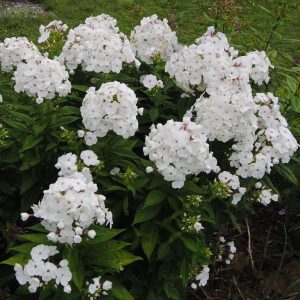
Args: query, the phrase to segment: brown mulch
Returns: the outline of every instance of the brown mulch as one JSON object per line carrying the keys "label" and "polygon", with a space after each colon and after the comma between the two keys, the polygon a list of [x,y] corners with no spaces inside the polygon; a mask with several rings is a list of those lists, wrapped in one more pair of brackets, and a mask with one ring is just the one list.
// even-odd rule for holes
{"label": "brown mulch", "polygon": [[[208,285],[192,294],[191,300],[197,300],[201,299],[212,300],[245,300],[280,299],[291,300],[295,299],[300,292],[300,258],[295,257],[292,252],[287,249],[284,254],[284,231],[282,223],[284,217],[279,215],[280,206],[275,203],[266,207],[259,205],[256,210],[257,214],[245,221],[242,234],[237,233],[233,228],[228,236],[228,240],[233,239],[237,248],[237,252],[231,265],[217,264],[210,274],[210,279]],[[296,282],[299,279],[299,283],[289,292],[285,298],[280,298],[291,284]],[[283,260],[282,266],[280,267],[281,260]]]}

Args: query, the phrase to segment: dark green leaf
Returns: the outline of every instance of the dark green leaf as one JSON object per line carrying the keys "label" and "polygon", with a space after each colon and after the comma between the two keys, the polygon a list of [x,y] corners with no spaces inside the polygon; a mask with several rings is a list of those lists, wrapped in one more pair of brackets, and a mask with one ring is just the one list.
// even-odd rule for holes
{"label": "dark green leaf", "polygon": [[147,221],[153,218],[157,215],[160,210],[161,206],[159,205],[143,208],[141,204],[137,209],[134,220],[132,225],[133,225]]}
{"label": "dark green leaf", "polygon": [[85,272],[83,263],[79,257],[77,250],[74,248],[69,247],[67,248],[66,248],[64,253],[63,256],[68,262],[70,270],[72,274],[72,280],[76,287],[80,290],[82,289],[82,285],[84,280],[84,276]]}
{"label": "dark green leaf", "polygon": [[149,192],[146,198],[145,203],[143,207],[144,208],[149,207],[155,205],[156,205],[162,201],[166,197],[166,193],[157,189]]}
{"label": "dark green leaf", "polygon": [[111,294],[116,298],[114,299],[121,300],[134,300],[134,299],[127,289],[118,281],[114,279],[110,279],[112,283],[112,287]]}
{"label": "dark green leaf", "polygon": [[157,243],[158,239],[158,228],[151,222],[147,222],[149,223],[142,224],[140,234],[141,232],[141,243],[143,250],[147,257],[149,261],[149,259]]}

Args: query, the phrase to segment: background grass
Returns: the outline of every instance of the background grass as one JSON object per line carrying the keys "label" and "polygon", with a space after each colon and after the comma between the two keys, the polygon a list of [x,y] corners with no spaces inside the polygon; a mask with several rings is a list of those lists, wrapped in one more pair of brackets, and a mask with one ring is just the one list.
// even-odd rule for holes
{"label": "background grass", "polygon": [[[86,17],[106,13],[116,18],[118,22],[120,29],[127,34],[137,25],[143,17],[155,14],[162,18],[166,17],[170,20],[171,24],[176,25],[179,39],[182,43],[191,43],[205,31],[207,26],[213,25],[213,20],[210,20],[208,13],[213,1],[179,0],[42,0],[40,1],[44,8],[44,13],[35,15],[33,14],[19,13],[17,16],[12,13],[4,13],[0,14],[0,41],[9,36],[27,36],[35,42],[39,34],[38,30],[39,24],[45,24],[54,19],[60,19],[70,27],[74,27],[83,22]],[[263,48],[269,34],[273,27],[275,18],[272,14],[276,12],[274,5],[274,1],[266,0],[261,0],[251,1],[245,0],[240,2],[243,8],[242,12],[234,17],[239,19],[244,25],[241,32],[231,32],[230,38],[232,43],[237,46],[240,44],[252,47]],[[300,25],[300,7],[295,1],[295,6],[284,16],[286,20],[278,29],[278,40],[299,39],[300,35],[299,31]],[[295,42],[285,42],[274,45],[274,48],[280,50],[283,46],[297,61],[300,54],[299,44],[295,45]],[[257,36],[253,28],[259,32],[261,36]]]}

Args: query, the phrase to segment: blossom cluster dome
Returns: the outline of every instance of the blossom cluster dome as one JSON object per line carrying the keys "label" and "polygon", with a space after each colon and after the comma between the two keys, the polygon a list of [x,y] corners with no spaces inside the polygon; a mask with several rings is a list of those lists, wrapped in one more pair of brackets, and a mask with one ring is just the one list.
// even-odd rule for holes
{"label": "blossom cluster dome", "polygon": [[[84,234],[86,234],[92,239],[96,234],[94,230],[89,230],[89,226],[95,223],[102,225],[107,224],[112,225],[112,214],[105,206],[106,197],[96,193],[98,189],[96,184],[92,182],[92,177],[88,168],[85,167],[81,172],[78,172],[76,165],[77,156],[71,153],[69,153],[60,157],[56,166],[60,171],[60,175],[55,183],[50,185],[48,190],[45,189],[43,199],[37,204],[32,207],[35,217],[42,219],[41,223],[46,229],[50,231],[48,235],[48,239],[55,242],[66,243],[71,244],[76,243],[80,243]],[[84,152],[83,159],[96,160],[91,153]]]}
{"label": "blossom cluster dome", "polygon": [[166,125],[158,124],[156,126],[152,126],[151,131],[147,137],[146,135],[145,146],[143,149],[145,155],[149,155],[150,160],[154,162],[156,165],[158,172],[161,173],[166,181],[172,181],[173,188],[181,188],[184,184],[186,176],[190,174],[198,175],[201,172],[209,173],[212,171],[218,171],[217,161],[209,151],[209,147],[206,136],[202,132],[202,127],[189,120],[189,118],[184,118],[183,122],[175,122],[172,120],[167,121]]}
{"label": "blossom cluster dome", "polygon": [[146,63],[151,64],[153,63],[153,58],[158,55],[159,55],[161,59],[167,61],[170,57],[178,48],[178,43],[177,38],[175,32],[171,30],[166,19],[160,20],[157,15],[153,15],[148,17],[145,17],[141,20],[140,25],[136,26],[131,33],[130,39],[130,43],[137,57]]}
{"label": "blossom cluster dome", "polygon": [[41,55],[39,51],[36,46],[25,37],[14,37],[10,38],[6,38],[3,43],[0,43],[0,64],[3,72],[7,72],[13,70],[19,63],[28,61],[29,60],[40,56]]}
{"label": "blossom cluster dome", "polygon": [[228,44],[226,36],[222,33],[215,31],[214,27],[209,27],[207,31],[203,36],[196,40],[195,44],[183,47],[180,51],[174,53],[166,64],[165,69],[170,76],[175,78],[177,85],[186,92],[193,93],[195,89],[202,90],[206,90],[208,94],[228,92],[233,88],[234,91],[244,90],[248,92],[252,90],[249,84],[250,78],[257,84],[261,84],[269,81],[268,72],[272,66],[264,51],[260,52],[259,51],[251,52],[244,56],[238,57],[238,52]]}
{"label": "blossom cluster dome", "polygon": [[16,278],[21,285],[29,284],[28,289],[30,293],[35,293],[39,287],[46,285],[51,281],[53,281],[58,285],[62,285],[65,293],[71,293],[71,287],[69,283],[72,278],[72,274],[69,269],[67,260],[61,260],[58,265],[55,264],[49,261],[50,257],[51,257],[59,253],[56,246],[50,246],[42,244],[37,246],[33,247],[30,253],[32,258],[23,267],[19,264],[15,264],[14,269],[16,274]]}
{"label": "blossom cluster dome", "polygon": [[217,87],[219,82],[229,76],[234,76],[234,74],[229,74],[232,68],[232,60],[237,53],[231,48],[230,48],[225,35],[221,33],[216,33],[213,27],[209,27],[206,33],[200,38],[196,40],[196,44],[184,47],[179,51],[174,53],[167,62],[165,68],[166,71],[170,76],[175,78],[177,85],[185,91],[192,94],[194,89],[203,90],[208,87]]}
{"label": "blossom cluster dome", "polygon": [[14,71],[15,91],[18,92],[24,92],[28,95],[36,98],[37,103],[43,102],[43,99],[51,99],[55,98],[57,94],[60,96],[66,96],[71,90],[71,84],[69,80],[69,75],[64,66],[60,64],[57,60],[53,60],[46,58],[48,57],[40,56],[39,57],[30,59],[25,62],[19,63],[15,72]]}
{"label": "blossom cluster dome", "polygon": [[124,63],[135,63],[135,57],[130,45],[129,41],[123,33],[119,32],[116,26],[116,21],[107,15],[101,15],[97,17],[86,18],[85,24],[82,24],[75,28],[70,30],[68,34],[67,40],[59,57],[59,60],[66,65],[68,69],[72,71],[80,65],[84,71],[93,71],[98,73],[102,72],[107,73],[112,72],[119,73],[122,69]]}
{"label": "blossom cluster dome", "polygon": [[287,163],[298,148],[298,143],[288,128],[286,120],[280,113],[278,102],[278,98],[271,93],[263,94],[264,93],[259,93],[253,98],[257,106],[256,114],[258,119],[258,128],[256,132],[251,135],[246,136],[243,140],[232,146],[233,152],[229,159],[231,166],[237,168],[237,174],[244,178],[249,177],[253,177],[259,179],[263,177],[266,172],[270,173],[272,166],[280,162]]}
{"label": "blossom cluster dome", "polygon": [[62,21],[53,20],[47,25],[46,26],[42,25],[39,28],[40,36],[38,40],[38,43],[43,43],[47,41],[49,39],[51,31],[52,30],[62,33],[66,31],[68,28],[69,27],[65,24],[62,24]]}
{"label": "blossom cluster dome", "polygon": [[[137,114],[142,112],[137,107],[137,98],[133,90],[132,90],[125,84],[116,81],[102,84],[100,89],[96,91],[94,87],[88,89],[80,110],[85,128],[91,132],[97,137],[102,137],[106,135],[109,130],[113,130],[117,134],[125,138],[127,138],[134,135],[138,128]],[[86,133],[85,137],[86,141],[90,140]]]}
{"label": "blossom cluster dome", "polygon": [[207,136],[210,141],[217,140],[224,142],[226,142],[232,139],[238,141],[242,140],[247,135],[252,134],[257,128],[257,118],[255,115],[255,110],[256,106],[251,95],[247,93],[238,92],[230,94],[232,93],[221,94],[217,93],[207,97],[202,96],[197,99],[193,107],[185,114],[190,117],[194,117],[195,122],[202,125],[203,131]]}

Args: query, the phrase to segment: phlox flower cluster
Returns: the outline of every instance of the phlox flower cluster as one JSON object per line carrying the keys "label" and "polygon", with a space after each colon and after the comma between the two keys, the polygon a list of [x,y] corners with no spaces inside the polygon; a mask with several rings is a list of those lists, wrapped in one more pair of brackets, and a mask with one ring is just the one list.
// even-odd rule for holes
{"label": "phlox flower cluster", "polygon": [[65,31],[69,28],[68,27],[66,24],[62,24],[62,21],[53,20],[47,25],[46,26],[42,25],[41,24],[39,28],[40,36],[38,39],[38,43],[44,43],[49,39],[51,31],[56,31],[60,33],[67,32]]}
{"label": "phlox flower cluster", "polygon": [[127,138],[134,135],[138,128],[137,113],[142,114],[142,109],[137,109],[137,98],[133,90],[129,89],[125,84],[114,81],[102,85],[98,91],[93,87],[89,88],[83,100],[83,103],[80,110],[85,128],[90,131],[90,134],[85,133],[85,139],[87,144],[90,145],[97,141],[96,137],[102,137],[106,135],[109,130],[113,130],[117,134],[125,138]]}
{"label": "phlox flower cluster", "polygon": [[185,212],[183,213],[183,217],[181,221],[180,228],[182,231],[189,232],[197,232],[197,233],[204,229],[204,228],[201,222],[201,215],[191,215]]}
{"label": "phlox flower cluster", "polygon": [[277,194],[273,194],[271,189],[267,189],[261,182],[257,182],[254,187],[258,190],[255,196],[256,196],[256,200],[266,206],[270,204],[272,200],[273,201],[278,201],[279,195]]}
{"label": "phlox flower cluster", "polygon": [[229,193],[230,195],[233,194],[232,197],[232,204],[236,205],[241,199],[244,194],[245,194],[246,190],[245,188],[240,186],[240,183],[239,178],[237,175],[233,175],[230,173],[226,171],[224,171],[218,174],[218,178],[220,181],[221,182],[227,185],[229,189]]}
{"label": "phlox flower cluster", "polygon": [[145,140],[144,155],[149,155],[150,160],[154,162],[156,165],[158,172],[161,173],[166,181],[172,181],[173,188],[181,188],[184,184],[187,175],[195,174],[196,175],[202,172],[209,173],[212,171],[218,171],[217,161],[209,151],[209,147],[206,136],[202,132],[202,127],[189,120],[189,118],[184,118],[183,122],[175,122],[172,120],[167,121],[166,125],[159,124],[152,126],[151,131]]}
{"label": "phlox flower cluster", "polygon": [[98,298],[102,295],[108,295],[108,291],[112,289],[112,282],[107,280],[105,281],[101,284],[100,281],[101,277],[95,277],[97,278],[93,278],[91,283],[87,282],[86,283],[89,296],[89,300],[100,299]]}
{"label": "phlox flower cluster", "polygon": [[162,80],[158,80],[156,76],[151,74],[149,75],[141,76],[140,81],[143,85],[145,87],[149,90],[151,90],[155,88],[163,88],[164,86]]}
{"label": "phlox flower cluster", "polygon": [[196,124],[201,124],[203,128],[203,131],[207,136],[210,141],[217,140],[224,142],[234,139],[238,141],[243,139],[245,135],[250,135],[257,127],[257,119],[255,115],[255,105],[251,95],[250,97],[245,93],[237,92],[233,93],[213,94],[208,97],[201,96],[195,103],[193,107],[187,112],[186,116],[194,116]]}
{"label": "phlox flower cluster", "polygon": [[[41,223],[46,229],[50,231],[47,238],[53,242],[68,243],[66,244],[81,243],[83,235],[87,234],[87,237],[94,238],[97,233],[93,230],[89,230],[89,226],[95,223],[102,225],[107,224],[112,225],[112,214],[105,206],[106,197],[102,195],[96,194],[98,188],[96,184],[92,182],[92,177],[88,168],[84,167],[80,173],[76,167],[77,156],[71,153],[67,153],[59,158],[55,168],[60,169],[59,176],[56,182],[50,185],[48,190],[45,190],[43,198],[38,204],[32,206],[35,217],[42,219]],[[84,162],[91,166],[99,163],[93,152],[88,150],[82,152],[81,156]]]}
{"label": "phlox flower cluster", "polygon": [[24,62],[19,63],[15,72],[14,73],[15,86],[14,87],[16,92],[24,92],[28,95],[36,98],[36,102],[40,104],[45,99],[51,99],[55,98],[57,94],[62,97],[67,95],[71,90],[71,84],[69,80],[69,75],[65,69],[66,68],[56,60],[52,60],[47,58],[48,57],[41,56],[32,58]]}
{"label": "phlox flower cluster", "polygon": [[278,102],[278,98],[271,93],[264,94],[259,92],[255,97],[254,100],[257,106],[256,114],[257,118],[258,130],[251,135],[246,136],[243,140],[232,146],[233,152],[229,159],[231,166],[237,168],[237,174],[244,178],[251,176],[258,179],[262,178],[266,172],[270,173],[272,166],[280,162],[287,163],[298,148],[297,142],[288,128],[286,120],[280,113]]}
{"label": "phlox flower cluster", "polygon": [[250,52],[243,56],[238,57],[233,60],[234,65],[237,69],[240,77],[244,77],[244,82],[249,82],[249,77],[257,84],[261,85],[263,82],[268,83],[270,78],[269,77],[269,69],[273,67],[265,52],[263,51],[253,51],[255,52]]}
{"label": "phlox flower cluster", "polygon": [[[219,240],[221,244],[221,251],[222,255],[225,251],[226,252],[226,256],[228,257],[224,258],[221,254],[218,255],[218,261],[221,262],[224,260],[225,264],[229,265],[234,258],[234,254],[235,254],[237,250],[235,246],[234,241],[226,242],[225,238],[222,236],[220,236]],[[227,250],[225,248],[226,246]]]}
{"label": "phlox flower cluster", "polygon": [[177,85],[182,88],[185,92],[192,93],[195,88],[202,90],[206,89],[209,94],[216,93],[230,92],[230,90],[237,91],[242,88],[244,90],[251,89],[249,84],[250,78],[256,83],[261,84],[269,81],[268,70],[272,66],[265,53],[257,51],[249,53],[246,56],[238,57],[238,52],[228,44],[227,38],[223,33],[215,32],[214,27],[209,27],[207,31],[203,36],[196,40],[195,44],[183,47],[180,51],[174,53],[166,64],[165,71],[175,78]]}
{"label": "phlox flower cluster", "polygon": [[230,74],[232,78],[229,68],[231,66],[233,57],[236,53],[229,45],[226,36],[221,33],[215,33],[214,27],[209,27],[206,33],[193,44],[192,45],[183,47],[180,51],[174,53],[166,64],[165,68],[166,72],[170,74],[170,76],[175,78],[177,85],[185,91],[189,93],[193,93],[193,89],[196,88],[200,90],[204,90],[207,87],[217,86],[216,82],[220,82],[224,78]]}
{"label": "phlox flower cluster", "polygon": [[60,261],[58,265],[55,264],[49,261],[51,257],[59,253],[56,246],[49,246],[42,244],[32,248],[31,253],[31,258],[23,267],[19,264],[15,264],[14,268],[15,272],[16,278],[21,285],[29,284],[28,289],[30,293],[35,293],[39,287],[41,287],[49,283],[49,282],[53,282],[57,285],[63,286],[64,292],[69,294],[71,291],[71,287],[69,283],[72,278],[72,274],[68,266],[68,261],[64,259]]}
{"label": "phlox flower cluster", "polygon": [[170,57],[178,48],[178,44],[176,34],[175,32],[171,30],[166,19],[162,20],[158,19],[157,15],[151,15],[153,16],[145,17],[141,20],[140,25],[136,26],[131,33],[130,39],[130,43],[134,52],[139,59],[148,64],[152,64],[154,57],[158,56],[166,62]]}
{"label": "phlox flower cluster", "polygon": [[191,286],[193,289],[197,289],[197,287],[206,286],[209,278],[210,269],[207,265],[203,265],[202,268],[201,272],[195,277],[195,280],[199,282],[197,283],[193,282],[191,285]]}
{"label": "phlox flower cluster", "polygon": [[122,69],[123,63],[135,63],[135,56],[132,50],[129,42],[127,38],[116,26],[116,21],[108,15],[99,15],[101,16],[87,18],[84,23],[75,28],[70,30],[68,34],[67,40],[59,57],[59,60],[66,65],[68,69],[72,71],[80,65],[84,71],[93,71],[98,73],[102,72],[107,73],[112,72],[119,73]]}
{"label": "phlox flower cluster", "polygon": [[41,55],[39,51],[36,46],[25,37],[14,37],[10,38],[6,38],[3,43],[0,43],[0,62],[2,71],[7,72],[12,71],[20,63],[40,56]]}

